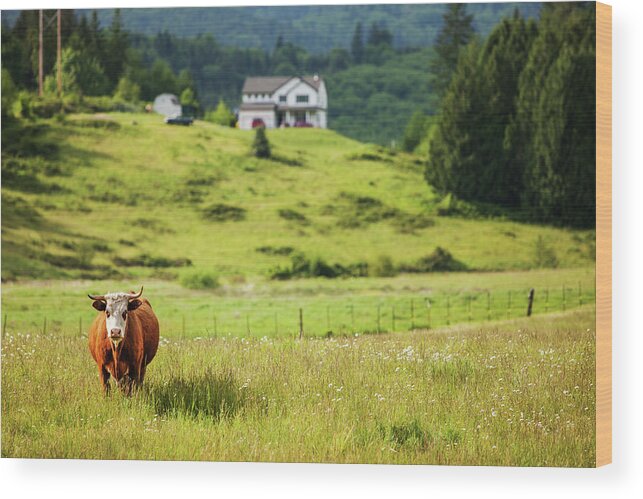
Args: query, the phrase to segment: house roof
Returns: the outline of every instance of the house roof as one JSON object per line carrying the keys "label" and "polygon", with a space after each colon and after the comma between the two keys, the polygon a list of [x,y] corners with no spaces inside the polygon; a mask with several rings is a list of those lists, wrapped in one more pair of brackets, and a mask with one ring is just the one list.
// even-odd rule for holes
{"label": "house roof", "polygon": [[[270,77],[250,77],[246,78],[242,91],[244,93],[266,93],[271,94],[294,77],[292,76],[272,76]],[[320,76],[301,76],[300,78],[316,90],[318,90],[322,80]]]}

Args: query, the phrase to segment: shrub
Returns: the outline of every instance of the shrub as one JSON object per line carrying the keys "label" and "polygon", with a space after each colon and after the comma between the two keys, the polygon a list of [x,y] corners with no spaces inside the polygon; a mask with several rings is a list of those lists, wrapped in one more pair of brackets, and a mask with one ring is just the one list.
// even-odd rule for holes
{"label": "shrub", "polygon": [[459,271],[467,270],[467,267],[461,262],[455,259],[449,251],[437,246],[433,253],[421,258],[416,262],[414,264],[401,266],[400,270],[406,272],[417,273],[436,272]]}
{"label": "shrub", "polygon": [[96,251],[95,245],[88,241],[84,241],[78,245],[77,250],[77,254],[78,264],[79,268],[86,269],[90,269],[91,267],[92,261],[95,255]]}
{"label": "shrub", "polygon": [[338,263],[330,264],[320,257],[309,258],[303,252],[297,252],[291,256],[291,263],[290,267],[283,267],[279,266],[272,269],[269,273],[269,277],[274,280],[284,280],[296,278],[327,277],[325,278],[350,277],[363,277],[368,275],[368,265],[364,262],[360,262],[344,266]]}
{"label": "shrub", "polygon": [[223,126],[229,127],[233,127],[235,124],[235,116],[226,105],[224,101],[221,99],[218,104],[216,110],[208,112],[205,117],[206,120]]}
{"label": "shrub", "polygon": [[141,267],[163,268],[174,267],[184,267],[191,266],[192,264],[191,260],[187,258],[175,258],[173,259],[169,258],[152,256],[146,253],[130,258],[118,257],[114,257],[113,261],[117,266],[132,267],[140,266]]}
{"label": "shrub", "polygon": [[266,136],[265,128],[260,126],[255,129],[255,137],[252,146],[252,153],[255,157],[260,158],[271,158],[271,150],[270,145]]}
{"label": "shrub", "polygon": [[286,220],[295,222],[302,225],[309,225],[309,221],[306,216],[292,209],[278,209],[278,213],[280,217]]}
{"label": "shrub", "polygon": [[118,100],[135,103],[139,101],[140,95],[140,86],[125,76],[120,78],[117,87],[115,94],[115,99]]}
{"label": "shrub", "polygon": [[231,221],[240,221],[245,219],[246,213],[245,209],[229,205],[219,203],[215,203],[203,209],[202,214],[205,219],[218,222]]}
{"label": "shrub", "polygon": [[388,255],[380,255],[376,260],[369,268],[369,275],[379,277],[391,277],[396,275],[397,273],[392,260]]}
{"label": "shrub", "polygon": [[534,248],[534,265],[539,268],[556,268],[558,265],[558,259],[554,249],[546,243],[542,236],[538,236]]}
{"label": "shrub", "polygon": [[219,281],[217,276],[209,272],[198,271],[181,275],[180,282],[183,287],[190,289],[215,289],[219,287]]}
{"label": "shrub", "polygon": [[255,248],[255,251],[268,255],[277,256],[288,256],[294,252],[294,248],[289,246],[263,246]]}

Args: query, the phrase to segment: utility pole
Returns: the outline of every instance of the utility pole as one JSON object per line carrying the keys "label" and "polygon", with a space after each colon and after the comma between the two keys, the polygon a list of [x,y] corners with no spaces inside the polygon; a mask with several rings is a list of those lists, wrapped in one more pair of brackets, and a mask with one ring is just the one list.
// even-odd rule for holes
{"label": "utility pole", "polygon": [[43,10],[39,10],[39,42],[38,65],[38,88],[39,96],[42,97],[43,93],[43,33],[44,29]]}
{"label": "utility pole", "polygon": [[58,95],[62,97],[62,52],[61,29],[61,11],[59,8],[57,11],[57,85]]}

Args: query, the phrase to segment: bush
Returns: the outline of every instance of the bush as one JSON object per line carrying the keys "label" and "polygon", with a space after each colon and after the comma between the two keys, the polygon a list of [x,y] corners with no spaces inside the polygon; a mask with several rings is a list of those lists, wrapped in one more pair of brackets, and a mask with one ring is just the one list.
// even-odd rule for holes
{"label": "bush", "polygon": [[180,282],[183,287],[190,289],[215,289],[219,287],[218,277],[212,273],[201,271],[194,272],[185,274],[180,278]]}
{"label": "bush", "polygon": [[208,112],[205,117],[206,120],[222,126],[231,127],[235,126],[235,116],[226,105],[224,101],[221,99],[218,104],[216,110]]}
{"label": "bush", "polygon": [[460,271],[467,270],[467,267],[461,262],[455,259],[449,251],[437,246],[433,253],[427,256],[420,258],[415,264],[401,266],[400,270],[404,272],[419,273],[437,272]]}
{"label": "bush", "polygon": [[304,253],[298,252],[291,256],[291,263],[290,267],[277,267],[271,270],[269,274],[270,278],[274,280],[284,280],[296,278],[303,278],[324,277],[328,278],[347,277],[363,277],[368,275],[368,265],[364,262],[360,262],[344,266],[338,263],[330,264],[320,257],[309,258]]}
{"label": "bush", "polygon": [[173,259],[169,258],[152,256],[148,254],[142,254],[131,258],[117,257],[113,258],[113,262],[118,266],[129,267],[134,267],[138,266],[143,267],[159,268],[178,267],[184,267],[191,266],[192,264],[191,260],[187,258],[177,258]]}
{"label": "bush", "polygon": [[390,277],[395,276],[397,272],[393,263],[392,259],[387,255],[380,255],[376,260],[369,268],[369,275],[379,277]]}
{"label": "bush", "polygon": [[255,251],[268,255],[275,256],[288,256],[294,252],[294,248],[289,246],[277,246],[279,247],[271,246],[262,246],[255,248]]}
{"label": "bush", "polygon": [[119,80],[115,94],[115,100],[135,103],[139,101],[140,95],[140,86],[132,81],[128,78],[124,76]]}
{"label": "bush", "polygon": [[556,268],[558,265],[558,259],[554,249],[546,243],[542,236],[538,236],[534,248],[534,265],[538,268]]}
{"label": "bush", "polygon": [[90,269],[92,265],[92,262],[95,255],[96,251],[95,245],[88,241],[84,241],[78,245],[77,250],[77,257],[79,265],[79,268],[86,269]]}
{"label": "bush", "polygon": [[14,104],[18,97],[18,91],[13,81],[9,72],[6,68],[2,68],[1,73],[1,87],[2,91],[0,111],[3,117],[9,117],[13,115]]}
{"label": "bush", "polygon": [[231,221],[240,221],[245,219],[246,213],[245,209],[229,205],[218,203],[206,207],[202,210],[202,214],[205,219],[218,222]]}
{"label": "bush", "polygon": [[309,225],[309,221],[306,216],[292,209],[278,209],[278,213],[280,217],[286,220],[295,222],[301,225]]}
{"label": "bush", "polygon": [[255,137],[252,146],[252,153],[255,157],[260,158],[271,158],[271,150],[270,145],[266,136],[265,129],[264,127],[257,127],[255,130]]}

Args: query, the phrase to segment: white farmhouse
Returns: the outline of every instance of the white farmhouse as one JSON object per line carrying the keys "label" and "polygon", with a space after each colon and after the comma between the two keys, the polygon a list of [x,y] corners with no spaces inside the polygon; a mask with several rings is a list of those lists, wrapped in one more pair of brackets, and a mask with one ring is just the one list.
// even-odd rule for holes
{"label": "white farmhouse", "polygon": [[321,128],[327,128],[327,111],[328,103],[326,89],[324,82],[317,74],[313,76],[273,77],[250,77],[245,80],[242,92],[242,103],[239,110],[238,123],[239,128],[248,130],[262,124],[268,128],[274,128],[282,126],[311,126]]}

